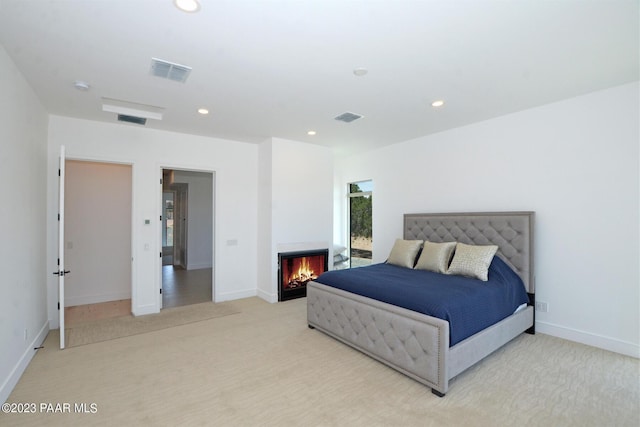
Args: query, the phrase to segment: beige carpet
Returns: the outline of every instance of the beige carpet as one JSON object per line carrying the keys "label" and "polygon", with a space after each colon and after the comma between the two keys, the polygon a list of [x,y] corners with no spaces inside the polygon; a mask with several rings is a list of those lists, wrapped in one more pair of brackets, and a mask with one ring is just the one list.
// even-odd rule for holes
{"label": "beige carpet", "polygon": [[126,299],[99,303],[65,307],[65,324],[67,327],[71,327],[79,323],[97,320],[131,315],[131,299]]}
{"label": "beige carpet", "polygon": [[65,329],[65,347],[72,347],[106,341],[129,336],[141,334],[186,324],[235,314],[241,312],[231,303],[216,303],[209,302],[165,309],[159,313],[135,317],[131,315],[85,322],[74,324]]}
{"label": "beige carpet", "polygon": [[96,413],[70,413],[0,414],[0,426],[210,426],[535,426],[639,426],[640,422],[640,360],[540,334],[533,336],[525,334],[454,379],[445,398],[437,398],[428,388],[321,333],[307,328],[305,298],[271,305],[256,297],[232,302],[242,313],[124,338],[62,350],[57,349],[57,331],[52,331],[9,397],[8,402],[96,404]]}

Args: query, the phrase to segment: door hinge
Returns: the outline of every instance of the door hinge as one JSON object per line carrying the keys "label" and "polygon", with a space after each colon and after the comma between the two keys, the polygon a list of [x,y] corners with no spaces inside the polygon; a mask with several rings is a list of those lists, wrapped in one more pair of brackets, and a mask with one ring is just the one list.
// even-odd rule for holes
{"label": "door hinge", "polygon": [[162,221],[162,216],[160,214],[160,221]]}
{"label": "door hinge", "polygon": [[59,311],[60,309],[60,302],[58,302],[57,307]]}
{"label": "door hinge", "polygon": [[58,212],[57,218],[59,222],[60,220],[60,214]]}
{"label": "door hinge", "polygon": [[58,267],[60,264],[60,260],[58,257],[57,262]]}
{"label": "door hinge", "polygon": [[163,182],[162,177],[160,180],[160,183],[162,186]]}
{"label": "door hinge", "polygon": [[59,178],[61,175],[61,170],[59,167],[58,174]]}
{"label": "door hinge", "polygon": [[160,294],[162,294],[162,288],[160,288]]}
{"label": "door hinge", "polygon": [[160,252],[160,258],[162,258],[162,252]]}

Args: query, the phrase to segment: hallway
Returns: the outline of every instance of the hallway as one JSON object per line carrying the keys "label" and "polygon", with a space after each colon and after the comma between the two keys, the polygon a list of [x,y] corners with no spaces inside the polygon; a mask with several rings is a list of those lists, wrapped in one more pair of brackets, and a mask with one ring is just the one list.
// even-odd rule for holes
{"label": "hallway", "polygon": [[177,268],[172,265],[165,265],[162,267],[163,285],[163,308],[175,307],[205,302],[212,301],[212,268],[188,270]]}

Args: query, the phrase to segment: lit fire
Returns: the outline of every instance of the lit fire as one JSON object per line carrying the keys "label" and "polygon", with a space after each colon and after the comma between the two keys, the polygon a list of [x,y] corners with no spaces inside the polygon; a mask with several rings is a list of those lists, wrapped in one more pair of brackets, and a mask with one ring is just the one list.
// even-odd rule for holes
{"label": "lit fire", "polygon": [[303,256],[300,261],[298,269],[291,272],[287,281],[288,287],[296,287],[301,286],[307,283],[308,281],[317,279],[318,275],[314,271],[309,262],[309,258]]}

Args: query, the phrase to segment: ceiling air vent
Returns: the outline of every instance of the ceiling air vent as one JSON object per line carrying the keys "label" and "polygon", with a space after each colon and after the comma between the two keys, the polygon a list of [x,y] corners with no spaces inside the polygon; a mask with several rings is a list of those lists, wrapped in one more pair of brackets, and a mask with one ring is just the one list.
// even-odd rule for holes
{"label": "ceiling air vent", "polygon": [[348,112],[346,112],[342,114],[336,117],[335,116],[335,120],[342,121],[346,123],[349,123],[354,121],[363,117],[364,116],[360,115],[354,113]]}
{"label": "ceiling air vent", "polygon": [[155,76],[175,81],[185,83],[192,69],[191,67],[155,58],[152,58],[152,61],[150,73]]}
{"label": "ceiling air vent", "polygon": [[147,119],[162,120],[163,116],[164,108],[150,105],[135,103],[127,101],[103,97],[102,100],[103,104],[101,109],[106,112],[116,113],[118,116],[118,120],[127,122],[145,125]]}
{"label": "ceiling air vent", "polygon": [[143,118],[132,116],[122,114],[118,114],[117,119],[118,121],[132,123],[145,126],[147,118]]}

